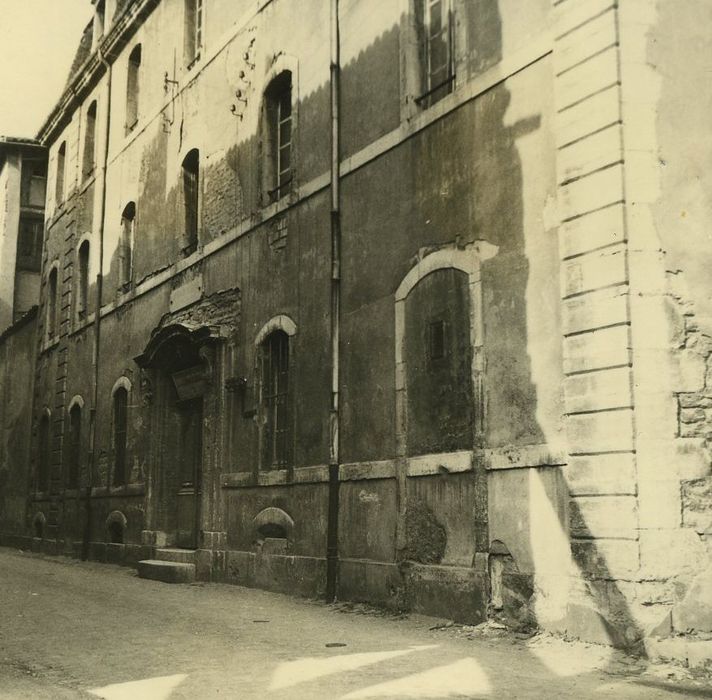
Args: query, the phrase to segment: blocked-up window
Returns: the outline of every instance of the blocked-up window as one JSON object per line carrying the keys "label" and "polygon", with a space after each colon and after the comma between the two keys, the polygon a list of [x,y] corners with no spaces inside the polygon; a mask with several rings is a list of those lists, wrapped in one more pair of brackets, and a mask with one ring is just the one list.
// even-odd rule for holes
{"label": "blocked-up window", "polygon": [[77,287],[76,291],[77,295],[76,310],[78,319],[82,319],[86,318],[88,306],[89,268],[89,260],[90,246],[89,241],[85,240],[81,245],[77,253]]}
{"label": "blocked-up window", "polygon": [[266,161],[264,165],[267,173],[268,194],[270,201],[276,201],[285,195],[290,191],[293,179],[292,143],[292,75],[290,71],[284,71],[271,81],[265,92],[266,148]]}
{"label": "blocked-up window", "polygon": [[140,43],[134,47],[129,56],[127,70],[126,114],[125,130],[127,135],[136,127],[139,117],[139,82],[142,50]]}
{"label": "blocked-up window", "polygon": [[192,149],[185,157],[182,164],[182,170],[184,201],[184,245],[183,249],[186,254],[192,252],[197,248],[198,242],[199,214],[199,153],[198,149]]}
{"label": "blocked-up window", "polygon": [[36,487],[38,491],[44,492],[49,490],[49,481],[51,453],[50,416],[46,411],[42,416],[39,423],[38,438],[37,469]]}
{"label": "blocked-up window", "polygon": [[81,425],[82,411],[80,405],[76,404],[71,409],[69,413],[69,430],[67,450],[66,479],[66,487],[72,489],[77,488],[78,484],[81,462]]}
{"label": "blocked-up window", "polygon": [[420,455],[471,449],[474,439],[473,432],[475,399],[473,379],[470,292],[468,275],[460,270],[446,268],[436,270],[421,279],[405,299],[405,332],[402,346],[405,371],[407,426],[407,450],[409,455]]}
{"label": "blocked-up window", "polygon": [[66,145],[66,142],[62,142],[57,152],[56,167],[55,194],[55,201],[57,205],[64,201],[65,175]]}
{"label": "blocked-up window", "polygon": [[422,84],[421,94],[416,100],[422,107],[430,106],[451,92],[454,84],[454,26],[452,4],[451,0],[416,0],[416,22],[418,26],[421,66]]}
{"label": "blocked-up window", "polygon": [[82,177],[86,178],[93,174],[96,165],[95,156],[95,145],[97,104],[94,100],[87,111],[85,123],[84,146],[82,164]]}
{"label": "blocked-up window", "polygon": [[123,387],[118,387],[114,393],[113,398],[113,438],[114,458],[113,485],[118,486],[126,484],[127,480],[127,423],[128,391]]}
{"label": "blocked-up window", "polygon": [[185,0],[185,63],[188,68],[192,67],[200,58],[203,41],[203,0]]}
{"label": "blocked-up window", "polygon": [[280,330],[271,333],[260,346],[262,434],[262,467],[267,469],[285,466],[289,462],[291,437],[291,424],[289,400],[289,336],[284,332]]}
{"label": "blocked-up window", "polygon": [[53,267],[49,274],[47,286],[46,327],[46,334],[48,342],[53,340],[57,333],[57,306],[58,276],[57,267]]}
{"label": "blocked-up window", "polygon": [[133,250],[135,230],[136,207],[134,202],[129,202],[124,208],[121,219],[121,229],[118,253],[119,263],[119,285],[126,286],[130,284],[132,280],[133,270]]}

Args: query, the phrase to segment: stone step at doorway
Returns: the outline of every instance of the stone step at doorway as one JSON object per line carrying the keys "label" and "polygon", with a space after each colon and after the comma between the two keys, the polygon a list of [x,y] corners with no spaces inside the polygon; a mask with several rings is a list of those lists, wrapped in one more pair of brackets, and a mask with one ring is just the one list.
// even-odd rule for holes
{"label": "stone step at doorway", "polygon": [[138,577],[169,583],[191,583],[195,581],[196,569],[194,561],[196,552],[192,550],[166,548],[156,550],[155,559],[143,560],[138,562]]}
{"label": "stone step at doorway", "polygon": [[181,548],[158,548],[155,553],[155,559],[160,561],[186,563],[193,564],[195,563],[196,550]]}

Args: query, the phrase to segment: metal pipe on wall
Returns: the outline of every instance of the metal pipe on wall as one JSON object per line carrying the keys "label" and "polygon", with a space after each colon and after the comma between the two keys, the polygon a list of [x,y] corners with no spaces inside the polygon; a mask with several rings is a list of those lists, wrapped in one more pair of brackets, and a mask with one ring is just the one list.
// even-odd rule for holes
{"label": "metal pipe on wall", "polygon": [[107,172],[110,138],[111,110],[112,67],[99,47],[98,56],[107,71],[107,96],[105,108],[106,115],[105,138],[101,177],[102,182],[100,198],[98,268],[96,278],[96,295],[94,325],[93,373],[93,390],[92,405],[90,411],[90,461],[88,479],[86,490],[86,519],[82,547],[82,558],[87,559],[89,555],[89,548],[91,540],[91,490],[97,466],[96,441],[96,419],[99,391],[101,303],[102,305],[104,237],[105,215],[106,210]]}
{"label": "metal pipe on wall", "polygon": [[327,535],[327,566],[326,599],[332,601],[336,598],[338,571],[339,472],[340,454],[339,387],[340,349],[341,238],[340,221],[340,130],[339,93],[340,73],[338,0],[331,0],[330,48],[331,144],[331,173],[330,182],[331,204],[331,301],[330,328],[331,352],[331,396],[330,427],[329,490]]}

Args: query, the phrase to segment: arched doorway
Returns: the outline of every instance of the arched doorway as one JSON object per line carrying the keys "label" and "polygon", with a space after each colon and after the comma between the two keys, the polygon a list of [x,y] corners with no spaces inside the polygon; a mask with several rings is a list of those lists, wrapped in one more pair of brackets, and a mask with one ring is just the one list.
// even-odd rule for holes
{"label": "arched doorway", "polygon": [[194,550],[201,546],[201,516],[203,487],[204,437],[204,418],[206,398],[211,383],[212,367],[208,347],[215,339],[209,326],[193,329],[182,324],[176,323],[162,328],[152,336],[144,353],[136,359],[139,366],[151,375],[152,393],[151,428],[152,454],[155,460],[147,506],[154,529],[161,534],[161,544]]}

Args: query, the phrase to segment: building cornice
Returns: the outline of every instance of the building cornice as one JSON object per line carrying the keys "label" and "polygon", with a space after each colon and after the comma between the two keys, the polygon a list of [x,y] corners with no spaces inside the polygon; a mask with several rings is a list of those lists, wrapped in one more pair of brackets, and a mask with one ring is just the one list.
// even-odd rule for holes
{"label": "building cornice", "polygon": [[46,146],[53,141],[57,133],[71,120],[71,116],[89,91],[98,83],[105,71],[105,67],[102,58],[111,63],[115,60],[121,51],[135,34],[139,27],[157,6],[161,0],[132,0],[112,25],[109,31],[102,39],[73,76],[64,92],[38,132],[37,141]]}

